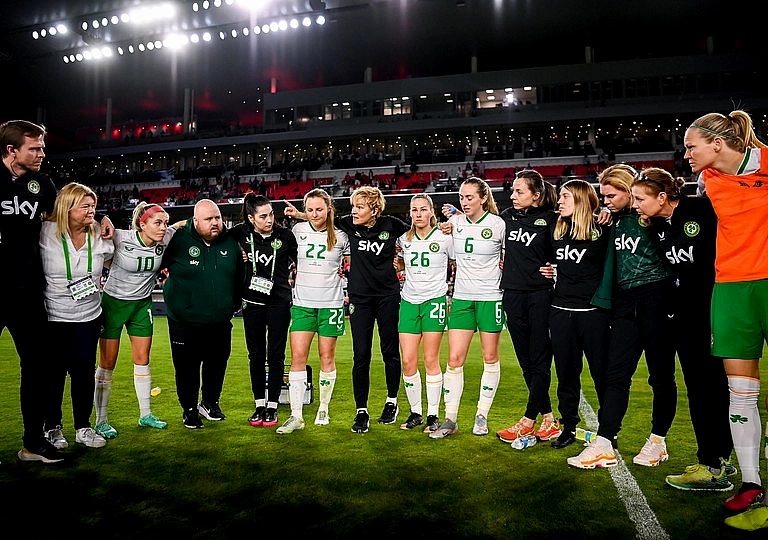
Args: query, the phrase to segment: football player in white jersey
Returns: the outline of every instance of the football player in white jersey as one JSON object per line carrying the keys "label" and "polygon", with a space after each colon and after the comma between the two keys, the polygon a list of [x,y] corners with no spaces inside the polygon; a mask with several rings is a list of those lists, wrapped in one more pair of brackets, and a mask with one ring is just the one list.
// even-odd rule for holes
{"label": "football player in white jersey", "polygon": [[437,227],[433,201],[429,195],[421,193],[413,196],[410,203],[411,229],[398,238],[397,267],[405,272],[405,276],[399,313],[399,335],[402,357],[404,387],[410,407],[410,414],[405,423],[401,424],[401,429],[412,429],[424,423],[422,404],[422,380],[418,367],[419,345],[423,343],[423,354],[426,377],[427,412],[425,432],[435,432],[440,426],[438,415],[443,380],[440,362],[440,348],[447,321],[448,264],[454,260],[452,237],[440,231]]}
{"label": "football player in white jersey", "polygon": [[102,302],[104,321],[99,343],[100,357],[95,376],[96,383],[95,387],[96,431],[105,438],[115,438],[119,432],[108,423],[107,411],[112,385],[112,376],[118,357],[121,333],[124,326],[130,339],[134,366],[134,385],[139,404],[139,425],[161,429],[166,427],[166,422],[160,420],[151,412],[150,399],[152,384],[149,364],[153,330],[153,307],[151,295],[164,251],[176,230],[168,225],[169,216],[162,207],[156,204],[141,202],[133,209],[131,230],[116,230],[113,240],[115,251],[108,277],[103,289]]}
{"label": "football player in white jersey", "polygon": [[288,375],[291,416],[276,431],[285,435],[305,426],[302,410],[308,381],[306,367],[310,347],[316,333],[318,337],[318,351],[320,362],[319,387],[319,405],[314,424],[327,425],[330,420],[328,409],[336,379],[335,355],[337,338],[345,333],[344,295],[341,268],[344,261],[349,259],[349,238],[343,231],[334,228],[335,211],[331,197],[322,189],[313,189],[304,196],[304,210],[309,221],[297,223],[292,229],[298,244],[297,267],[291,311],[292,322],[290,329],[291,367]]}
{"label": "football player in white jersey", "polygon": [[475,332],[479,332],[484,364],[480,387],[480,394],[473,429],[475,436],[488,434],[487,417],[495,395],[500,377],[499,346],[501,330],[506,326],[500,286],[505,224],[498,214],[498,209],[488,184],[480,178],[470,177],[461,184],[460,191],[461,214],[453,205],[444,205],[443,211],[451,223],[456,262],[456,276],[448,323],[449,360],[444,379],[445,420],[438,430],[430,433],[430,438],[443,438],[458,431],[457,416],[464,383],[463,367]]}

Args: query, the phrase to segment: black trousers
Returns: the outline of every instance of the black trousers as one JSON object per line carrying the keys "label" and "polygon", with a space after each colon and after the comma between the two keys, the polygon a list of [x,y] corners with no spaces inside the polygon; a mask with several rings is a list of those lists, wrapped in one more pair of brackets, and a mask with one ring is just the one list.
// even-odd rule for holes
{"label": "black trousers", "polygon": [[231,339],[232,325],[231,321],[200,325],[187,324],[167,318],[178,400],[183,410],[195,409],[200,395],[203,401],[214,403],[220,400],[228,361],[231,350]]}
{"label": "black trousers", "polygon": [[42,445],[45,413],[45,402],[51,394],[54,377],[53,369],[59,357],[51,352],[53,342],[48,337],[48,322],[42,293],[9,286],[20,294],[14,296],[10,290],[3,300],[0,312],[0,334],[6,327],[12,336],[19,359],[20,375],[19,397],[23,426],[23,445],[29,449],[37,449]]}
{"label": "black trousers", "polygon": [[73,418],[73,426],[75,430],[90,427],[90,418],[93,411],[95,382],[94,376],[97,358],[97,348],[101,323],[101,317],[87,322],[49,322],[49,337],[56,347],[57,362],[53,368],[54,381],[45,416],[45,428],[50,429],[62,424],[62,404],[67,374],[70,378],[70,390]]}
{"label": "black trousers", "polygon": [[653,392],[651,432],[665,437],[675,417],[677,401],[677,390],[675,378],[675,347],[673,339],[672,310],[674,285],[670,279],[660,282],[648,284],[629,289],[620,289],[615,293],[613,315],[610,334],[609,357],[606,367],[604,400],[601,412],[598,434],[614,442],[628,408],[631,383],[641,356],[644,351],[649,373],[648,382]]}
{"label": "black trousers", "polygon": [[727,377],[722,358],[711,356],[710,351],[711,336],[710,313],[711,295],[706,295],[704,290],[697,288],[688,294],[678,288],[675,301],[674,334],[678,357],[686,386],[691,421],[697,443],[697,457],[700,464],[720,468],[720,458],[729,459],[733,449],[729,418],[729,390]]}
{"label": "black trousers", "polygon": [[382,297],[360,297],[350,296],[350,324],[353,346],[353,360],[352,377],[354,398],[357,408],[366,408],[370,389],[370,368],[372,352],[374,324],[378,324],[378,332],[382,357],[384,364],[388,398],[397,398],[401,376],[401,364],[398,329],[400,296],[396,294]]}
{"label": "black trousers", "polygon": [[538,415],[553,412],[549,394],[551,380],[552,358],[552,348],[549,330],[549,314],[553,292],[553,288],[528,292],[521,292],[505,290],[503,294],[503,305],[505,310],[508,329],[529,394],[525,414],[526,418],[535,419]]}
{"label": "black trousers", "polygon": [[[283,380],[286,344],[291,318],[291,305],[289,301],[277,302],[267,304],[258,304],[246,303],[243,312],[243,321],[246,343],[248,350],[250,378],[254,399],[264,399],[266,394],[267,401],[278,403]],[[267,363],[269,368],[268,392],[266,388],[266,367]]]}
{"label": "black trousers", "polygon": [[607,310],[597,308],[589,311],[571,311],[552,307],[550,311],[549,324],[555,365],[558,381],[557,390],[558,408],[563,424],[573,428],[580,423],[579,407],[581,388],[581,375],[583,367],[583,358],[586,357],[592,379],[594,383],[599,407],[598,418],[603,407],[604,391],[604,372],[608,354],[611,313]]}

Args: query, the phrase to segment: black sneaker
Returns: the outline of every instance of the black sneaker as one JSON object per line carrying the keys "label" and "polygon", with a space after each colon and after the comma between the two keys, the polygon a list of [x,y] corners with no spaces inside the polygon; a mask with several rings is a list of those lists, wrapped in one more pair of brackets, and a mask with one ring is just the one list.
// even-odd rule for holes
{"label": "black sneaker", "polygon": [[354,423],[351,429],[352,432],[357,433],[364,433],[368,432],[370,423],[370,418],[368,413],[364,410],[358,410],[354,420]]}
{"label": "black sneaker", "polygon": [[438,415],[428,415],[427,417],[426,424],[423,431],[425,433],[430,433],[436,431],[440,428],[440,423]]}
{"label": "black sneaker", "polygon": [[401,429],[408,430],[412,429],[417,426],[423,424],[423,419],[422,415],[417,413],[411,412],[411,413],[405,423],[401,424]]}
{"label": "black sneaker", "polygon": [[198,406],[198,410],[201,415],[207,419],[211,421],[220,421],[225,419],[226,417],[222,412],[217,401],[212,403],[205,401],[201,401]]}
{"label": "black sneaker", "polygon": [[395,423],[397,415],[399,411],[398,406],[394,403],[390,402],[386,402],[383,409],[382,413],[379,419],[378,418],[378,423],[383,424],[391,424]]}
{"label": "black sneaker", "polygon": [[249,420],[250,425],[255,427],[262,426],[263,424],[265,410],[266,410],[264,406],[258,406]]}
{"label": "black sneaker", "polygon": [[276,408],[267,407],[264,413],[263,418],[263,426],[268,427],[275,426],[278,422],[278,416]]}
{"label": "black sneaker", "polygon": [[38,446],[30,447],[23,447],[17,454],[19,460],[27,462],[37,461],[49,464],[62,462],[65,458],[63,453],[59,451],[56,447],[47,441],[41,440]]}
{"label": "black sneaker", "polygon": [[576,441],[575,427],[569,426],[563,426],[561,434],[555,439],[551,441],[551,446],[556,449],[561,449],[566,447],[572,444]]}
{"label": "black sneaker", "polygon": [[185,426],[190,429],[202,429],[204,426],[202,422],[199,417],[198,410],[193,408],[186,410],[183,414],[183,422]]}

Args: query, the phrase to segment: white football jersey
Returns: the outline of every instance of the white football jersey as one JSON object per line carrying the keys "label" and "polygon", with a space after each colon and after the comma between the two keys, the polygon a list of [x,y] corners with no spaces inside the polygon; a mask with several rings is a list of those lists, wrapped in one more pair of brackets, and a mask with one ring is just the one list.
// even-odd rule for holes
{"label": "white football jersey", "polygon": [[152,246],[146,246],[136,230],[115,229],[113,241],[115,249],[108,278],[104,287],[104,292],[117,299],[124,300],[139,300],[149,297],[155,285],[157,273],[160,268],[163,254],[176,230],[169,227],[162,241]]}
{"label": "white football jersey", "polygon": [[402,258],[405,266],[405,279],[401,293],[402,299],[414,304],[420,304],[446,294],[448,289],[448,261],[454,259],[452,235],[443,234],[438,228],[434,228],[422,240],[415,233],[412,239],[408,240],[405,234],[398,238],[398,245],[401,250],[398,256]]}
{"label": "white football jersey", "polygon": [[298,246],[298,254],[296,280],[293,290],[293,305],[310,308],[337,308],[344,305],[343,280],[338,271],[342,265],[342,257],[350,254],[349,240],[347,234],[335,228],[336,243],[332,250],[327,250],[327,231],[316,231],[311,223],[307,221],[297,223],[292,230],[296,238]]}
{"label": "white football jersey", "polygon": [[503,255],[503,245],[505,233],[505,221],[497,215],[487,212],[476,222],[470,222],[464,214],[453,215],[449,220],[453,225],[452,236],[456,262],[456,276],[454,285],[453,298],[472,301],[496,301],[502,298],[500,284],[502,272],[499,265]]}

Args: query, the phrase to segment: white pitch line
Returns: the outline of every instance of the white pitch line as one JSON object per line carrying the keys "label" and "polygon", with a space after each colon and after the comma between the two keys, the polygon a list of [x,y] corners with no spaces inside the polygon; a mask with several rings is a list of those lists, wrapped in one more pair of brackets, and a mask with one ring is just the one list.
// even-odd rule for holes
{"label": "white pitch line", "polygon": [[[669,539],[669,536],[661,525],[643,493],[627,467],[619,451],[615,450],[618,463],[615,467],[608,468],[619,495],[624,504],[629,517],[635,524],[638,534],[637,538],[647,540],[660,540]],[[596,414],[582,392],[580,398],[580,412],[584,419],[586,424],[591,430],[596,431],[598,423]]]}

